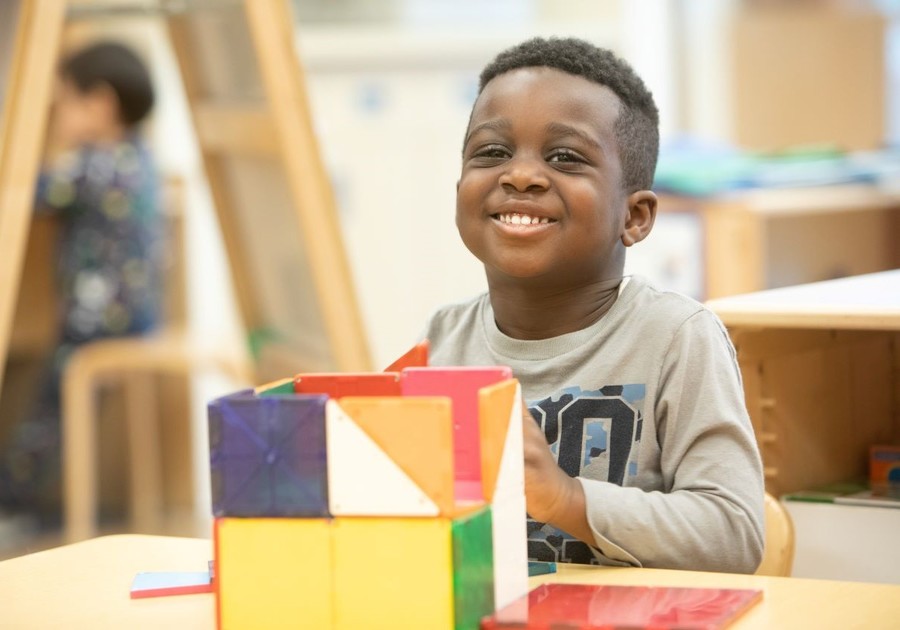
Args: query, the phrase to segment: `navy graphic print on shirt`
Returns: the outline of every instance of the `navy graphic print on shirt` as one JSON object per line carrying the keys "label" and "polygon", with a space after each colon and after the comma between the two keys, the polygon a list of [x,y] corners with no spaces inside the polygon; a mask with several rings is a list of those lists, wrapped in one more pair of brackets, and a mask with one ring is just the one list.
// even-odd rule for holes
{"label": "navy graphic print on shirt", "polygon": [[[625,480],[637,474],[638,448],[641,436],[645,387],[642,383],[629,385],[607,386],[595,391],[584,391],[579,388],[564,389],[556,396],[529,402],[529,410],[543,430],[560,467],[572,477],[579,476],[624,485]],[[595,557],[588,545],[549,525],[528,518],[528,555],[531,560],[593,564]]]}

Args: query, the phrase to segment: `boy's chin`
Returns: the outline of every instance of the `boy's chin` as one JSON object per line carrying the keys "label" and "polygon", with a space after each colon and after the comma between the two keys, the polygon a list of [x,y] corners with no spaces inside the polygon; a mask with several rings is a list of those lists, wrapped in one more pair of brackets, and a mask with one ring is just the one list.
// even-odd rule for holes
{"label": "boy's chin", "polygon": [[487,276],[489,280],[502,282],[528,284],[531,283],[543,283],[552,279],[552,275],[546,268],[532,264],[506,265],[497,265],[493,266],[485,264],[485,267]]}

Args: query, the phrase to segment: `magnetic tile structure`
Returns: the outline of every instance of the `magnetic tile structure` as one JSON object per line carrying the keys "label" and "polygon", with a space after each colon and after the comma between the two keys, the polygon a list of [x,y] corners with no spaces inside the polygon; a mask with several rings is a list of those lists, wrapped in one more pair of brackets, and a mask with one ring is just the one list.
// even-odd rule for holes
{"label": "magnetic tile structure", "polygon": [[217,618],[218,628],[382,628],[477,629],[481,619],[528,593],[520,387],[507,367],[428,368],[426,350],[418,346],[383,373],[337,374],[303,374],[213,400],[209,405],[210,460],[213,497]]}

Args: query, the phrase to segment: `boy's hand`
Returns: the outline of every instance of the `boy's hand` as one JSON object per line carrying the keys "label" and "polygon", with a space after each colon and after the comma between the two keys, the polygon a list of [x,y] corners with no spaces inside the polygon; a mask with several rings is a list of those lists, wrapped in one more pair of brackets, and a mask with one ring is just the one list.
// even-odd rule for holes
{"label": "boy's hand", "polygon": [[559,467],[550,450],[543,432],[523,401],[523,437],[524,447],[526,508],[532,518],[543,522],[552,523],[559,512],[564,511],[570,503],[571,483],[579,484],[571,478]]}
{"label": "boy's hand", "polygon": [[525,468],[524,472],[525,482],[526,508],[528,513],[533,519],[550,524],[594,546],[593,537],[586,516],[584,491],[577,479],[570,477],[559,467],[550,450],[543,432],[523,401],[523,435]]}

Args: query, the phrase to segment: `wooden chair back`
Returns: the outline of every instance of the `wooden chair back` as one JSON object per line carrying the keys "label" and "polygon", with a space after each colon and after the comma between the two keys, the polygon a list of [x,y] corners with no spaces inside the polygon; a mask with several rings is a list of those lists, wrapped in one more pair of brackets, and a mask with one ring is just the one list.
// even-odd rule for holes
{"label": "wooden chair back", "polygon": [[786,577],[791,575],[795,548],[795,532],[791,517],[782,503],[776,498],[767,492],[765,496],[765,545],[763,559],[756,573],[757,575],[776,576]]}

